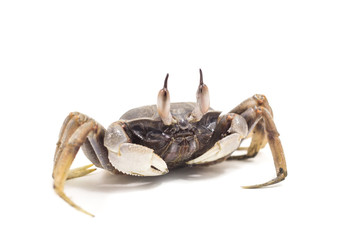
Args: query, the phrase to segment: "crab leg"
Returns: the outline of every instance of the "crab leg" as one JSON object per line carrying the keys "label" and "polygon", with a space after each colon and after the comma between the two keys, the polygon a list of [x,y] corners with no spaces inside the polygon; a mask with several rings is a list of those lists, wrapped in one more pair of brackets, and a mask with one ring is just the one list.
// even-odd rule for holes
{"label": "crab leg", "polygon": [[246,100],[233,109],[231,112],[239,114],[245,118],[249,126],[249,134],[252,138],[252,140],[246,155],[232,156],[228,159],[232,160],[235,159],[240,160],[255,156],[266,144],[268,142],[273,156],[277,177],[265,183],[251,186],[244,186],[244,188],[258,188],[274,184],[284,180],[287,175],[287,168],[283,149],[279,138],[279,134],[274,123],[273,118],[272,110],[265,96],[263,95],[257,94]]}
{"label": "crab leg", "polygon": [[79,117],[77,113],[70,113],[64,121],[60,131],[59,138],[59,139],[56,145],[57,145],[55,152],[54,161],[54,163],[56,163],[59,157],[60,152],[61,153],[64,146],[65,142],[69,141],[68,140],[74,132],[80,125]]}
{"label": "crab leg", "polygon": [[287,168],[284,153],[281,142],[279,138],[279,134],[276,128],[275,124],[269,111],[269,110],[263,107],[253,107],[258,117],[263,119],[265,123],[265,129],[267,138],[273,157],[274,163],[276,170],[276,177],[269,181],[262,184],[253,185],[249,186],[245,186],[242,188],[257,188],[266,186],[274,184],[284,180],[287,175]]}
{"label": "crab leg", "polygon": [[75,169],[75,171],[70,173],[70,168],[73,161],[80,147],[85,141],[88,135],[93,131],[97,131],[97,126],[96,122],[92,120],[81,114],[74,113],[76,114],[71,113],[65,121],[63,126],[60,132],[59,142],[58,142],[55,154],[54,169],[53,168],[54,188],[55,192],[64,200],[69,204],[78,210],[87,214],[93,216],[92,214],[84,210],[67,197],[64,192],[64,186],[66,179],[76,177],[82,176],[95,170],[93,169],[89,169],[89,165],[82,168]]}
{"label": "crab leg", "polygon": [[96,170],[95,168],[90,168],[95,165],[92,164],[91,164],[81,167],[70,170],[69,172],[66,180],[67,180],[84,176]]}
{"label": "crab leg", "polygon": [[254,107],[251,107],[245,111],[241,114],[246,120],[248,124],[249,128],[249,132],[248,133],[247,138],[251,137],[251,143],[249,147],[243,147],[237,150],[247,150],[247,153],[242,155],[233,155],[228,158],[228,160],[244,160],[249,158],[254,157],[257,155],[261,148],[265,147],[268,141],[266,136],[265,127],[265,122],[263,118],[262,120],[262,116],[258,115]]}
{"label": "crab leg", "polygon": [[253,108],[256,106],[261,106],[267,109],[272,117],[272,110],[265,96],[263,95],[257,94],[250,98],[249,98],[240,104],[231,111],[230,112],[241,114],[247,121],[249,128],[250,126],[249,135],[246,137],[252,137],[251,142],[249,146],[245,155],[232,156],[227,159],[230,160],[242,160],[253,157],[257,155],[261,148],[265,147],[268,141],[265,131],[265,123],[263,119],[258,117],[255,112]]}
{"label": "crab leg", "polygon": [[267,109],[271,113],[271,117],[273,115],[272,110],[267,99],[264,95],[260,94],[255,94],[255,95],[247,99],[230,111],[232,113],[242,114],[243,113],[250,108],[254,107],[255,106],[262,106]]}

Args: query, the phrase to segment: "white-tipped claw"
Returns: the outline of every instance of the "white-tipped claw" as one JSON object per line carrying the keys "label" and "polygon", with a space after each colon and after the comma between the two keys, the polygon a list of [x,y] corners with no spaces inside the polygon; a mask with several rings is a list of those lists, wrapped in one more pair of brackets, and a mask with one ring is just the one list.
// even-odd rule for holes
{"label": "white-tipped claw", "polygon": [[109,159],[112,165],[118,170],[123,173],[131,175],[144,176],[156,176],[165,174],[169,171],[166,164],[164,160],[154,153],[152,149],[139,145],[131,143],[124,143],[119,146],[119,150],[117,152],[109,151]]}
{"label": "white-tipped claw", "polygon": [[240,133],[234,133],[216,142],[214,146],[202,155],[186,163],[190,165],[195,164],[203,164],[215,161],[222,158],[227,156],[236,150],[239,146],[243,137]]}

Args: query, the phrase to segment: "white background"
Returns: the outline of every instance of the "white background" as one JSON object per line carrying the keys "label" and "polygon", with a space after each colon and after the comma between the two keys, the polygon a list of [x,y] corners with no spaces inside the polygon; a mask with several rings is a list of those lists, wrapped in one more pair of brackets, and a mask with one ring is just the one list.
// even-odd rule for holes
{"label": "white background", "polygon": [[[357,1],[130,1],[71,1],[0,1],[0,60],[1,148],[0,199],[1,239],[76,239],[320,239],[359,239],[359,173],[360,169],[359,146],[359,86],[355,84],[360,80],[360,7]],[[141,178],[111,175],[100,169],[88,176],[67,182],[65,192],[79,205],[97,216],[93,219],[73,209],[53,193],[51,175],[55,145],[62,122],[70,111],[79,111],[92,117],[106,127],[131,108],[154,103],[166,73],[170,73],[169,88],[173,102],[194,100],[199,77],[198,68],[204,71],[204,79],[210,90],[212,108],[227,111],[255,93],[264,93],[272,106],[287,160],[289,176],[284,182],[273,187],[255,190],[241,189],[242,185],[261,183],[275,176],[270,150],[267,146],[256,158],[243,162],[227,162],[207,168],[177,170],[159,178]],[[80,166],[90,162],[80,152],[73,165]]]}

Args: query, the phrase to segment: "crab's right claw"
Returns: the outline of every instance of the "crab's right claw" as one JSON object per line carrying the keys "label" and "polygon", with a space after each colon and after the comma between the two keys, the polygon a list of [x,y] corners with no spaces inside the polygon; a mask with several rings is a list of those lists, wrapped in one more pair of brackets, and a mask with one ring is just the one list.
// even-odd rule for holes
{"label": "crab's right claw", "polygon": [[154,176],[163,175],[169,172],[167,165],[164,160],[154,153],[152,149],[139,145],[131,143],[123,143],[116,149],[109,149],[109,159],[112,165],[119,171],[126,174],[140,176]]}

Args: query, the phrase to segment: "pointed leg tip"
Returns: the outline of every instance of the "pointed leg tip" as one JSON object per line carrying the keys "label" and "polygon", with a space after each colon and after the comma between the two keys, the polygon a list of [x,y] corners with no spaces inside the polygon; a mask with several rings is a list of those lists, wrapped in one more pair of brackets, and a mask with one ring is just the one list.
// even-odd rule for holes
{"label": "pointed leg tip", "polygon": [[76,204],[63,192],[62,187],[59,187],[54,184],[54,189],[57,195],[64,200],[64,201],[77,210],[89,216],[94,217],[96,216],[94,215],[89,212],[88,212]]}
{"label": "pointed leg tip", "polygon": [[286,174],[281,174],[279,175],[275,178],[269,181],[262,184],[251,185],[247,186],[242,186],[242,188],[247,189],[253,189],[265,187],[273,185],[278,183],[284,180],[286,176]]}
{"label": "pointed leg tip", "polygon": [[97,169],[95,168],[90,168],[94,166],[93,164],[91,164],[81,167],[70,170],[69,174],[68,172],[67,180],[84,176],[90,173],[95,171]]}
{"label": "pointed leg tip", "polygon": [[263,186],[254,185],[250,185],[248,186],[240,186],[244,189],[254,189],[262,187]]}
{"label": "pointed leg tip", "polygon": [[76,205],[77,206],[73,206],[75,209],[91,217],[95,217],[95,215],[87,211]]}
{"label": "pointed leg tip", "polygon": [[95,216],[95,215],[88,212],[84,210],[81,210],[77,209],[80,211],[84,213],[89,216],[94,218]]}

